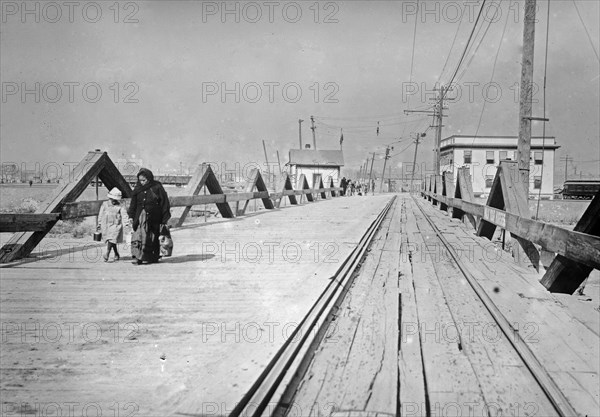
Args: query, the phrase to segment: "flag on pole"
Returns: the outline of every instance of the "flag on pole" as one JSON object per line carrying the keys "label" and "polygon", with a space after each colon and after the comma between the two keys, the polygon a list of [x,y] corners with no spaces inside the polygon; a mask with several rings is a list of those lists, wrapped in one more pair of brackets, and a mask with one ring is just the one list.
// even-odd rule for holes
{"label": "flag on pole", "polygon": [[379,136],[380,129],[379,124],[380,123],[378,120],[377,124],[376,135]]}

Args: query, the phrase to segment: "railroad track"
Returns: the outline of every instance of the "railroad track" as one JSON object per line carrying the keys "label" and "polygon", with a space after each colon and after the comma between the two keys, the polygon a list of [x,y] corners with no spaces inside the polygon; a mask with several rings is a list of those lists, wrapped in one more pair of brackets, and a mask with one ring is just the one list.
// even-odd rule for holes
{"label": "railroad track", "polygon": [[[285,416],[290,410],[288,406],[294,403],[297,387],[316,382],[310,381],[307,372],[337,310],[352,285],[360,263],[395,200],[395,196],[386,206],[371,225],[349,257],[331,278],[331,281],[300,324],[277,353],[257,380],[231,413],[230,417]],[[419,229],[429,228],[428,243],[434,238],[442,245],[450,256],[453,267],[458,271],[455,276],[468,282],[472,291],[468,291],[468,302],[475,304],[482,303],[490,317],[481,317],[482,321],[488,320],[496,324],[514,351],[511,355],[519,358],[528,373],[526,385],[536,386],[530,390],[539,393],[537,398],[543,398],[541,409],[558,416],[575,416],[580,415],[571,405],[569,401],[516,329],[511,324],[481,285],[451,244],[424,209],[418,199],[413,198],[414,204],[427,222],[419,222]],[[438,279],[444,299],[448,300],[449,295],[448,280]],[[428,405],[417,415],[437,415]],[[396,415],[402,415],[401,397],[398,393]],[[340,410],[342,416],[353,412],[360,416],[363,410]],[[425,378],[425,397],[428,398],[427,389],[428,374]],[[399,380],[395,389],[399,391],[404,389]],[[423,372],[427,360],[424,356]],[[480,394],[485,397],[483,387]],[[458,317],[451,318],[458,323]],[[465,349],[464,343],[460,350]],[[410,233],[403,229],[403,233]]]}
{"label": "railroad track", "polygon": [[579,415],[571,405],[563,393],[518,332],[511,324],[466,266],[464,261],[423,208],[419,198],[412,198],[429,225],[433,230],[437,238],[451,257],[453,261],[502,332],[519,356],[531,374],[533,378],[545,394],[548,400],[552,405],[558,416],[575,416]]}
{"label": "railroad track", "polygon": [[318,345],[326,333],[328,325],[332,319],[334,313],[352,284],[353,275],[381,224],[395,201],[395,195],[386,205],[381,212],[369,227],[349,256],[330,279],[330,282],[298,326],[275,355],[260,376],[232,411],[229,417],[250,417],[280,415],[285,414],[285,407],[280,407],[279,403],[288,386],[293,383],[293,379],[303,372],[299,371],[306,365],[308,355],[314,347]]}

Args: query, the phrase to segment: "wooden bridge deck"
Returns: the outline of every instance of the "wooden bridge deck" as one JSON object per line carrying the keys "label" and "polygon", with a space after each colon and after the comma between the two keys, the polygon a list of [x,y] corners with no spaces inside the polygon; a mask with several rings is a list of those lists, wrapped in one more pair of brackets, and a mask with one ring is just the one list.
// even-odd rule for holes
{"label": "wooden bridge deck", "polygon": [[86,251],[79,247],[69,250],[73,242],[44,239],[37,253],[47,256],[54,247],[66,248],[45,259],[22,262],[0,268],[3,339],[1,356],[3,401],[9,403],[99,403],[105,415],[114,403],[120,403],[121,415],[128,415],[123,405],[131,403],[140,408],[137,415],[150,416],[180,411],[197,413],[216,404],[234,404],[250,386],[271,356],[301,320],[331,277],[391,196],[371,196],[367,198],[340,198],[212,223],[186,226],[173,232],[175,248],[173,256],[156,265],[136,266],[125,260],[105,263],[99,259],[100,246],[91,244]]}
{"label": "wooden bridge deck", "polygon": [[[57,415],[56,406],[80,413],[85,408],[101,409],[103,415],[224,415],[228,415],[302,318],[391,196],[372,196],[335,199],[207,224],[186,226],[174,232],[175,254],[158,265],[135,266],[125,260],[115,263],[98,262],[98,246],[68,250],[72,242],[45,239],[46,255],[0,268],[0,312],[2,324],[1,379],[3,410],[7,415],[43,410],[46,415]],[[292,415],[328,415],[359,411],[409,415],[455,415],[477,415],[501,407],[505,415],[557,415],[506,337],[498,336],[498,330],[438,243],[422,212],[409,195],[399,195],[374,242],[324,344],[315,355],[293,398]],[[489,242],[425,202],[423,208],[454,246],[469,249],[467,267],[522,337],[580,415],[594,415],[599,406],[599,312],[588,303],[575,310],[548,293],[533,274],[515,265],[507,256],[498,256]]]}

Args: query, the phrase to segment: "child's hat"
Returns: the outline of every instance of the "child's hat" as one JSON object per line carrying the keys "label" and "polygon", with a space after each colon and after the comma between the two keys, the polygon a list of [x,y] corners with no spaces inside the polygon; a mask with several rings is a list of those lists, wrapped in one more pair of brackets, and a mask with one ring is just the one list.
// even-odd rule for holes
{"label": "child's hat", "polygon": [[115,200],[121,200],[122,198],[122,193],[119,189],[115,187],[116,188],[111,189],[109,193],[107,195],[108,198]]}

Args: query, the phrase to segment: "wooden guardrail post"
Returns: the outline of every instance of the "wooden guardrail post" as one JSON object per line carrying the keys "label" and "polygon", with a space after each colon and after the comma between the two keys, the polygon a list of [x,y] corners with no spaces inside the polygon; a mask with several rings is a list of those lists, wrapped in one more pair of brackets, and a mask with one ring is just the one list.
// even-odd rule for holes
{"label": "wooden guardrail post", "polygon": [[331,177],[330,180],[330,184],[329,186],[331,190],[331,195],[332,197],[336,197],[337,195],[336,191],[334,190],[335,186],[334,184],[333,177]]}
{"label": "wooden guardrail post", "polygon": [[[185,196],[197,196],[204,186],[206,186],[210,194],[223,194],[223,191],[210,165],[198,166],[187,186]],[[192,206],[180,207],[172,209],[172,216],[170,223],[177,227],[182,226]],[[232,209],[228,203],[216,203],[218,210],[223,218],[233,218],[234,216]]]}
{"label": "wooden guardrail post", "polygon": [[[486,205],[487,207],[499,209],[524,218],[529,218],[529,209],[528,202],[525,197],[527,192],[519,174],[518,165],[516,161],[501,161],[496,173]],[[519,245],[513,245],[513,255],[519,264],[527,266],[526,258],[528,258],[531,265],[538,271],[540,255],[533,243],[511,232],[511,237],[515,239]],[[478,226],[477,235],[487,237],[491,241],[497,226],[493,223],[488,221],[493,213],[493,211],[484,209],[484,215]],[[506,229],[505,225],[502,229]]]}
{"label": "wooden guardrail post", "polygon": [[[552,262],[542,279],[541,283],[551,292],[564,293],[573,294],[582,283],[586,280],[593,268],[569,259],[561,255],[557,255]],[[595,236],[600,236],[600,191],[598,191],[588,207],[576,225],[573,231],[589,234]],[[571,249],[577,251],[587,252],[590,248],[586,245],[580,245],[580,247]]]}
{"label": "wooden guardrail post", "polygon": [[440,175],[436,175],[435,178],[435,193],[437,197],[437,201],[439,205],[440,210],[445,210],[448,208],[447,207],[439,197],[443,196],[443,183],[442,176]]}
{"label": "wooden guardrail post", "polygon": [[[299,189],[302,190],[311,190],[311,189],[308,184],[308,182],[305,175],[301,174],[299,178]],[[305,193],[306,197],[309,202],[313,202],[314,198],[312,193]]]}
{"label": "wooden guardrail post", "polygon": [[[457,176],[456,185],[454,189],[454,198],[473,203],[474,201],[474,197],[472,189],[472,182],[469,167],[462,167],[457,169]],[[457,218],[462,220],[466,217],[473,227],[476,229],[478,220],[472,214],[464,212],[464,211],[458,208],[453,208],[452,213],[452,218]]]}
{"label": "wooden guardrail post", "polygon": [[[253,192],[255,188],[259,191],[268,191],[267,187],[258,168],[254,168],[251,172],[246,184],[245,191],[247,193]],[[262,199],[263,204],[266,209],[274,209],[273,201],[268,197]],[[250,201],[251,200],[246,200],[242,209],[238,211],[237,215],[244,215]]]}
{"label": "wooden guardrail post", "polygon": [[[452,198],[454,197],[454,192],[453,173],[450,171],[445,171],[442,175],[442,196]],[[448,211],[449,207],[445,202],[441,206],[442,210]]]}
{"label": "wooden guardrail post", "polygon": [[[60,213],[65,204],[76,200],[85,190],[92,180],[98,177],[107,189],[119,188],[125,197],[131,197],[131,188],[105,152],[94,151],[88,153],[73,170],[73,179],[66,183],[58,186],[51,197],[44,202],[36,212],[38,214]],[[30,254],[56,223],[58,219],[48,221],[44,230],[31,232],[19,232],[14,234],[0,250],[0,263],[4,263],[25,257]]]}

